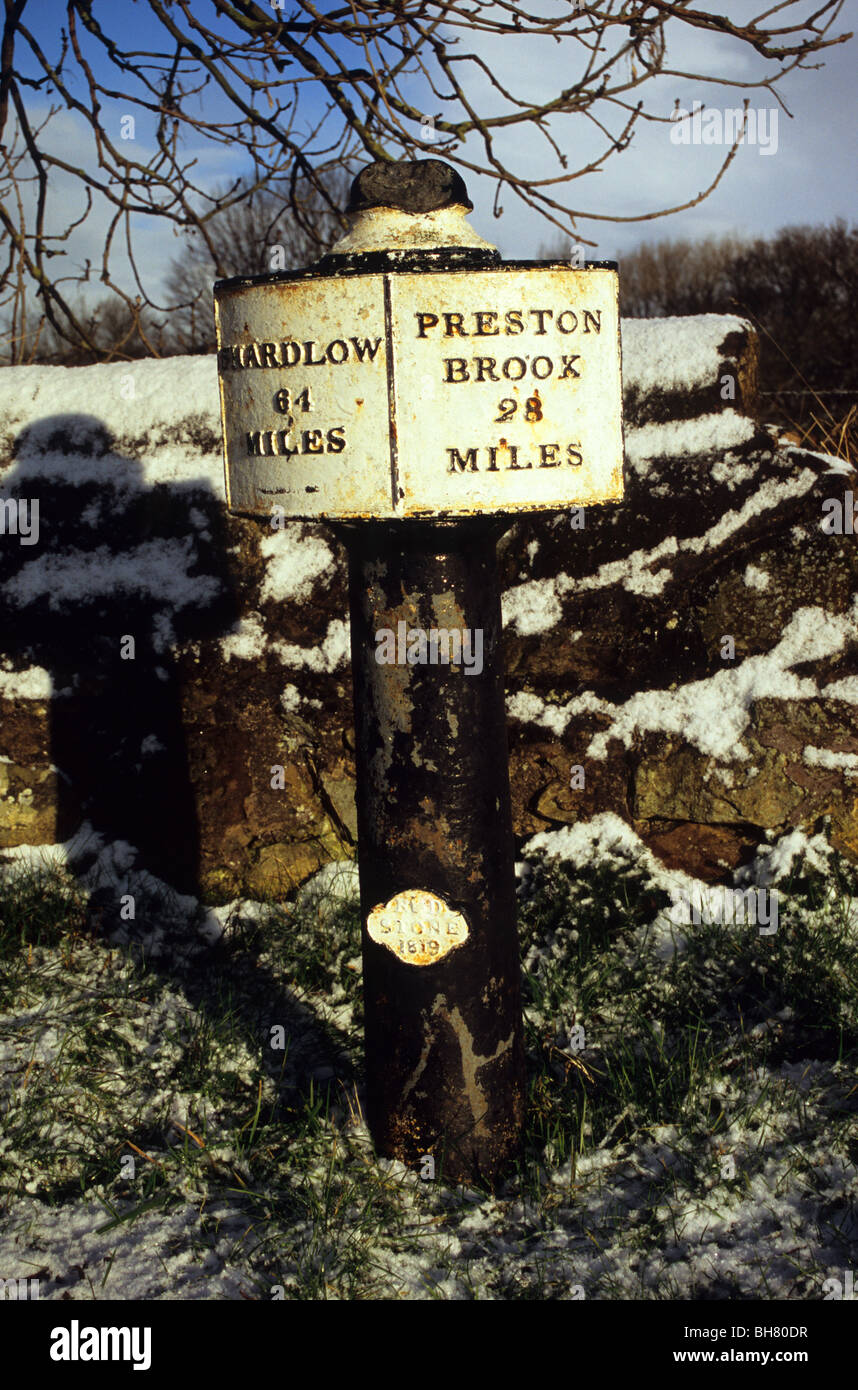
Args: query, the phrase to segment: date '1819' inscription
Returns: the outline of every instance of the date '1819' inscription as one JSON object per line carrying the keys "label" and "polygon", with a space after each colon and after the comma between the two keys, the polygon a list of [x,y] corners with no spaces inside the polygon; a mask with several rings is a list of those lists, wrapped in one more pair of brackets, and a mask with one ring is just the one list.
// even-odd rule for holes
{"label": "date '1819' inscription", "polygon": [[414,965],[431,965],[466,941],[469,934],[464,916],[454,910],[441,898],[429,891],[410,889],[396,894],[389,902],[376,906],[367,917],[367,933],[373,941],[388,948],[403,962]]}

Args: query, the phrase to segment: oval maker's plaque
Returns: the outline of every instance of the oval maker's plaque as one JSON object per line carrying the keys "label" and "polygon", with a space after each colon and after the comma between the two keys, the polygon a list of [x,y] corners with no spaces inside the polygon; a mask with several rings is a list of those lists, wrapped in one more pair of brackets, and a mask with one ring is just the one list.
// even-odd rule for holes
{"label": "oval maker's plaque", "polygon": [[372,940],[387,947],[402,961],[416,965],[426,965],[436,962],[465,941],[468,936],[468,927],[463,915],[452,910],[444,900],[427,890],[408,889],[397,894],[388,902],[374,907],[367,918],[367,931]]}

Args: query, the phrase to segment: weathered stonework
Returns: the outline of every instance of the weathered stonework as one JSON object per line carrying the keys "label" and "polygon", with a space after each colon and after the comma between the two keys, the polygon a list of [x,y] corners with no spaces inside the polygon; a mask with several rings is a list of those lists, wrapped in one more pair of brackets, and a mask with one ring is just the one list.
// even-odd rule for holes
{"label": "weathered stonework", "polygon": [[[323,525],[292,523],[282,529],[225,515],[215,360],[189,358],[177,363],[135,363],[136,403],[120,395],[129,364],[92,368],[9,368],[0,373],[0,496],[40,497],[41,535],[37,546],[0,534],[0,847],[68,839],[88,819],[102,834],[138,845],[143,862],[177,885],[215,899],[284,894],[330,859],[355,855],[354,766],[344,551]],[[753,402],[754,339],[737,319],[707,325],[713,347],[699,373],[658,386],[646,365],[649,341],[665,361],[680,360],[685,320],[624,329],[627,428],[626,501],[585,510],[583,530],[568,515],[519,517],[501,543],[513,822],[519,837],[611,810],[629,822],[664,860],[714,881],[742,862],[765,831],[828,824],[833,844],[858,861],[858,623],[858,555],[854,534],[828,535],[820,527],[823,501],[858,489],[857,476],[784,444],[739,409]],[[120,660],[121,638],[136,635],[135,661]],[[721,378],[734,374],[736,397],[721,398]],[[735,660],[721,655],[725,634],[735,641]],[[584,786],[570,786],[573,766],[584,768]],[[709,720],[694,714],[707,691]]]}

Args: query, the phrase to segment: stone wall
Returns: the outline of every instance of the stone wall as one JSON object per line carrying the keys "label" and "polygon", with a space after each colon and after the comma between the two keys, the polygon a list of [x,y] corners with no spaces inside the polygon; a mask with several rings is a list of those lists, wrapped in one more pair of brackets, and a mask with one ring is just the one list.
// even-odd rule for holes
{"label": "stone wall", "polygon": [[[177,886],[216,900],[284,893],[328,860],[356,852],[345,553],[324,526],[292,523],[276,529],[225,514],[215,361],[207,356],[84,368],[6,368],[0,376],[0,704],[0,847],[65,841],[85,827],[136,846],[143,864]],[[828,823],[833,843],[858,860],[858,569],[851,515],[837,528],[837,508],[858,485],[847,466],[791,447],[755,416],[756,350],[750,327],[737,318],[703,318],[623,322],[627,462],[625,501],[576,513],[519,517],[501,541],[512,789],[517,836],[615,810],[667,861],[714,881],[741,862],[766,832]]]}

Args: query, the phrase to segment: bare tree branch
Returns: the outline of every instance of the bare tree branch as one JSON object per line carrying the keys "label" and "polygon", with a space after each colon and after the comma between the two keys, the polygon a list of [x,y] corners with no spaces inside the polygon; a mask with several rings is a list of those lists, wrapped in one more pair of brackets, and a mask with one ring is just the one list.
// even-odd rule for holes
{"label": "bare tree branch", "polygon": [[[673,207],[653,209],[631,204],[623,216],[612,215],[573,190],[598,187],[587,180],[628,148],[641,122],[668,122],[652,79],[672,77],[727,90],[772,92],[785,76],[853,36],[836,30],[844,0],[779,0],[745,22],[727,17],[702,0],[567,0],[547,13],[506,0],[351,0],[329,8],[310,0],[210,0],[134,0],[134,24],[124,22],[129,7],[100,0],[63,0],[65,21],[50,53],[33,30],[41,11],[27,0],[5,0],[0,62],[0,224],[9,242],[0,275],[0,312],[9,316],[9,361],[30,353],[28,293],[37,297],[40,329],[75,353],[158,351],[170,337],[151,316],[180,306],[156,303],[151,267],[135,245],[136,219],[154,219],[193,239],[204,273],[222,274],[230,256],[221,230],[234,210],[251,208],[248,254],[254,260],[258,236],[279,234],[277,210],[263,197],[276,188],[295,243],[308,258],[324,250],[341,218],[342,197],[334,175],[349,176],[366,159],[398,159],[430,154],[495,182],[497,212],[503,189],[555,227],[582,240],[579,223],[644,221],[697,205],[717,187],[738,151],[734,143],[702,192],[679,191]],[[86,284],[91,264],[52,278],[49,262],[69,254],[72,230],[108,211],[99,279],[117,304],[123,334],[108,350],[99,334],[108,320],[104,309],[89,314],[57,289],[64,280]],[[684,72],[667,61],[684,31],[718,38],[712,71]],[[523,78],[538,69],[546,46],[564,52],[564,80],[533,95]],[[77,123],[91,150],[68,158],[52,134],[60,111]],[[198,173],[202,152],[228,158],[234,173],[213,193]],[[179,305],[199,305],[179,336],[199,342],[200,288],[196,281],[182,290]],[[725,43],[753,58],[753,68],[738,81],[722,58]],[[535,171],[530,131],[539,132],[550,167]],[[433,140],[420,133],[427,114],[418,101],[433,106]],[[69,188],[81,190],[83,204],[69,215]],[[137,48],[143,18],[152,47]],[[146,124],[147,140],[136,138],[136,120]],[[514,63],[498,62],[499,42]]]}

